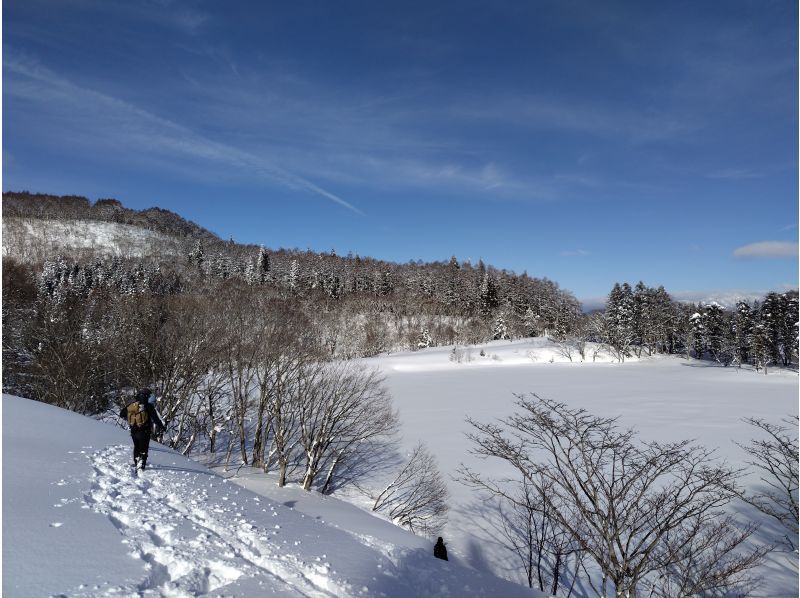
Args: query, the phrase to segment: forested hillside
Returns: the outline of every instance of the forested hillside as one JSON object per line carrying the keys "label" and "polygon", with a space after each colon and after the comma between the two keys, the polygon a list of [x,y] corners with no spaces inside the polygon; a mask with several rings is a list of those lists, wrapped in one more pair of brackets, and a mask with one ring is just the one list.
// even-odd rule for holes
{"label": "forested hillside", "polygon": [[[5,252],[3,262],[3,382],[5,390],[86,413],[100,413],[114,404],[124,390],[143,385],[156,385],[162,393],[171,446],[187,450],[197,442],[215,443],[217,433],[237,421],[243,459],[261,461],[267,443],[268,395],[275,378],[259,380],[265,369],[282,377],[287,362],[310,364],[441,345],[462,345],[494,340],[549,336],[568,360],[592,361],[600,347],[621,362],[629,356],[678,353],[727,365],[752,364],[766,373],[771,366],[789,366],[797,362],[797,293],[770,293],[761,303],[740,303],[734,312],[717,306],[676,303],[663,287],[614,285],[604,312],[582,315],[578,301],[554,282],[452,258],[442,262],[397,264],[360,256],[258,247],[226,241],[173,213],[155,208],[139,212],[126,209],[118,201],[8,193],[3,197],[4,221],[115,223],[166,236],[178,253],[156,251],[141,257],[110,256],[102,245],[75,255],[50,255],[39,261]],[[381,385],[351,372],[328,373],[339,381],[367,383],[370,393]],[[246,429],[253,417],[262,424]],[[257,456],[246,455],[255,444]]]}

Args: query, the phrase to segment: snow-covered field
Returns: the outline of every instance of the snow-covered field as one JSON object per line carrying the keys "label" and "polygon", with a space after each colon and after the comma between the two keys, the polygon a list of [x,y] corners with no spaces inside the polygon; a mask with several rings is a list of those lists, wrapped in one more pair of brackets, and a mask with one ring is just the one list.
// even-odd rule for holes
{"label": "snow-covered field", "polygon": [[[386,355],[364,361],[383,370],[403,423],[404,445],[409,449],[422,439],[433,452],[442,471],[451,476],[462,462],[485,474],[496,473],[497,464],[470,456],[471,445],[465,434],[471,430],[465,419],[466,415],[484,423],[513,413],[515,393],[532,393],[607,417],[619,416],[621,426],[636,428],[644,440],[669,441],[693,438],[735,465],[744,466],[745,454],[734,442],[747,443],[754,435],[753,428],[741,420],[746,417],[761,417],[777,423],[781,418],[798,413],[798,373],[773,369],[766,376],[747,369],[726,368],[710,363],[676,357],[654,357],[620,363],[600,362],[569,362],[545,338],[518,341],[498,341],[468,349],[473,361],[458,363],[451,358],[452,347],[433,348],[415,352]],[[473,491],[451,479],[448,485],[452,496],[449,523],[442,533],[449,546],[475,567],[487,569],[523,583],[524,577],[510,554],[492,538],[497,534],[487,524],[486,506]],[[764,596],[797,596],[798,587],[797,567],[789,565],[785,555],[773,555],[762,572],[765,577]],[[764,541],[780,534],[769,521],[764,521]],[[758,480],[752,477],[747,482],[754,485]]]}
{"label": "snow-covered field", "polygon": [[[462,462],[483,473],[496,473],[496,464],[471,456],[466,416],[485,422],[512,413],[515,393],[533,393],[605,416],[619,416],[621,425],[637,427],[642,438],[662,441],[694,438],[734,464],[743,465],[745,454],[734,442],[748,442],[754,432],[741,418],[752,416],[774,421],[798,412],[798,377],[796,372],[773,370],[767,375],[675,357],[644,358],[620,364],[607,361],[570,362],[544,338],[460,348],[461,362],[453,357],[452,346],[386,355],[362,361],[383,371],[401,417],[404,448],[410,449],[422,439],[436,456],[451,493],[451,514],[443,534],[451,559],[448,564],[431,558],[432,542],[410,534],[352,504],[292,487],[279,489],[270,477],[242,470],[234,481],[155,444],[151,451],[152,470],[135,479],[129,471],[130,439],[126,431],[48,406],[8,396],[3,396],[3,590],[8,596],[183,595],[438,596],[536,596],[529,589],[500,580],[488,572],[522,583],[523,577],[509,553],[497,542],[487,504],[451,477]],[[798,578],[792,556],[775,553],[761,570],[765,580],[761,596],[797,596]],[[769,540],[779,532],[767,521],[759,539]],[[344,496],[358,504],[357,495]]]}
{"label": "snow-covered field", "polygon": [[72,255],[87,252],[109,256],[132,257],[134,258],[157,254],[177,254],[181,252],[181,243],[178,238],[152,231],[136,226],[110,222],[79,220],[70,221],[37,219],[2,218],[2,256],[13,256],[23,261],[35,261],[50,259],[59,254]]}

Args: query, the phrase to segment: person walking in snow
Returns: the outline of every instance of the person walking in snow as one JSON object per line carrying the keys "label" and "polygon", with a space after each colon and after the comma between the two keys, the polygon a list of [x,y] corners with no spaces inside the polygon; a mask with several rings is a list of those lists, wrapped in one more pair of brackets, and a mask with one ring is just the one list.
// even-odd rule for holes
{"label": "person walking in snow", "polygon": [[155,396],[148,387],[138,390],[133,400],[120,410],[120,417],[127,419],[130,429],[133,445],[134,468],[145,470],[150,442],[154,423],[160,432],[164,432],[165,427],[155,408]]}
{"label": "person walking in snow", "polygon": [[448,560],[446,547],[443,541],[442,537],[438,537],[437,543],[435,544],[433,553],[435,558],[441,559],[446,561]]}

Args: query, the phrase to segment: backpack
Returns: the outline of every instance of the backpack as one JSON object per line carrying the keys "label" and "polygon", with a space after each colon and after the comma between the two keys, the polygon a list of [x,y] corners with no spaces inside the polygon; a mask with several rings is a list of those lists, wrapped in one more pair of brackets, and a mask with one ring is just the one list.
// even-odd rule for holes
{"label": "backpack", "polygon": [[148,413],[145,405],[137,401],[134,401],[127,406],[127,416],[128,422],[131,427],[141,427],[148,423],[149,419]]}

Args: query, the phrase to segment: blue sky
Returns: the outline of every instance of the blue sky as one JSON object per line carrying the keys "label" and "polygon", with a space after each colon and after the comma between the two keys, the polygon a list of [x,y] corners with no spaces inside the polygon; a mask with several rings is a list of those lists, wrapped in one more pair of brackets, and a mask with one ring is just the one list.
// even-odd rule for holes
{"label": "blue sky", "polygon": [[174,210],[221,235],[241,242],[357,253],[394,261],[480,258],[498,267],[550,278],[588,302],[607,293],[616,280],[662,285],[680,297],[797,288],[798,155],[797,2],[790,1],[649,2],[540,1],[496,2],[193,2],[177,0],[29,0],[3,3],[3,189],[117,198],[133,209],[158,206]]}

